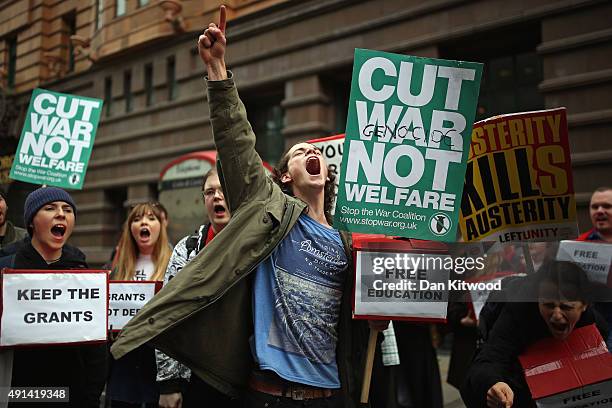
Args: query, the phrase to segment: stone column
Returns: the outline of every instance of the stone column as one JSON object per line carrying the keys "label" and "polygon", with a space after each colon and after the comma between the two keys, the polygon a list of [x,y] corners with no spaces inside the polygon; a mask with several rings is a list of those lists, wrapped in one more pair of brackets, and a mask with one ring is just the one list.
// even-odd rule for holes
{"label": "stone column", "polygon": [[316,74],[311,76],[298,78],[290,80],[285,84],[285,98],[282,102],[282,106],[285,111],[286,124],[283,130],[283,134],[286,146],[290,146],[299,142],[315,138],[331,135],[333,127],[333,109],[330,105],[328,96],[326,94],[320,79]]}

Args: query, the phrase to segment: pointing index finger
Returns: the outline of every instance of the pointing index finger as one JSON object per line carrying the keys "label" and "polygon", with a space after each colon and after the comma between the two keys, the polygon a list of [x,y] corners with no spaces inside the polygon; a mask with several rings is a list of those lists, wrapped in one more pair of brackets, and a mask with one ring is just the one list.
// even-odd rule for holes
{"label": "pointing index finger", "polygon": [[220,15],[219,28],[223,34],[224,32],[225,34],[226,22],[226,7],[223,5],[221,5],[220,8]]}

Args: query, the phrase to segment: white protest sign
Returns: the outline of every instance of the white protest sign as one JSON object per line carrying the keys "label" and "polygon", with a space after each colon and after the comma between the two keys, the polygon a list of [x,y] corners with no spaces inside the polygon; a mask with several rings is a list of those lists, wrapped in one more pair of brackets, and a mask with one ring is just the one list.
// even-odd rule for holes
{"label": "white protest sign", "polygon": [[[338,188],[340,178],[342,157],[344,140],[344,134],[322,138],[310,140],[308,142],[320,149],[322,154],[325,159],[328,166],[336,173],[335,186],[336,193]],[[334,200],[334,204],[332,208],[332,215],[335,211],[335,198]]]}
{"label": "white protest sign", "polygon": [[337,187],[340,175],[340,167],[342,160],[344,138],[344,134],[337,135],[323,138],[309,140],[308,142],[320,149],[322,154],[326,161],[327,165],[331,167],[336,173],[337,178],[335,182]]}
{"label": "white protest sign", "polygon": [[450,255],[364,251],[356,251],[356,272],[354,317],[358,318],[379,317],[388,317],[397,319],[429,321],[446,319],[448,299],[449,270],[444,268],[444,262],[451,259]]}
{"label": "white protest sign", "polygon": [[121,330],[136,314],[155,294],[161,286],[161,282],[149,281],[110,281],[109,286],[108,329],[114,331]]}
{"label": "white protest sign", "polygon": [[2,278],[2,315],[0,325],[0,346],[76,343],[106,341],[107,335],[107,320],[108,278],[107,271],[60,271],[48,272],[5,269]]}
{"label": "white protest sign", "polygon": [[500,274],[498,273],[493,275],[481,277],[480,279],[468,281],[473,289],[470,289],[469,292],[475,316],[479,319],[480,313],[490,295],[493,290],[501,290],[501,282],[504,278],[514,274],[508,273]]}
{"label": "white protest sign", "polygon": [[557,254],[556,259],[563,261],[570,261],[579,265],[586,273],[590,281],[604,284],[608,283],[610,271],[612,263],[612,245],[603,243],[572,241],[561,241]]}
{"label": "white protest sign", "polygon": [[568,408],[603,407],[612,405],[612,380],[580,387],[572,390],[536,400],[536,406],[539,408]]}

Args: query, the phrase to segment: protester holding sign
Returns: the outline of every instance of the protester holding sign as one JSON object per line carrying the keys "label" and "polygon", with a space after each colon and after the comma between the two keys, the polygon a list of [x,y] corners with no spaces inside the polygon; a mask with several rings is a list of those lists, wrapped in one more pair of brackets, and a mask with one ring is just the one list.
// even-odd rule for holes
{"label": "protester holding sign", "polygon": [[[612,243],[612,187],[601,187],[596,189],[591,197],[589,208],[590,216],[592,222],[593,228],[577,237],[577,241],[595,241],[608,243]],[[605,302],[596,304],[596,306],[605,317],[608,323],[610,331],[604,338],[609,348],[612,349],[612,304]]]}
{"label": "protester holding sign", "polygon": [[[171,253],[166,230],[163,224],[162,212],[159,207],[150,203],[142,203],[133,207],[124,225],[119,247],[117,264],[113,269],[110,279],[122,281],[162,281]],[[152,407],[157,406],[159,395],[155,381],[156,369],[154,350],[149,348],[142,347],[135,350],[123,358],[115,362],[111,367],[111,372],[107,387],[107,399],[111,400],[111,407],[124,407],[135,406],[139,407],[144,403]]]}
{"label": "protester holding sign", "polygon": [[[207,384],[188,368],[157,349],[156,353],[157,365],[157,378],[160,394],[159,407],[164,408],[178,408],[201,407],[206,403],[227,408],[238,405],[238,400],[232,400]],[[228,223],[230,219],[230,215],[220,182],[217,170],[213,168],[203,176],[202,193],[209,222],[200,226],[197,235],[187,236],[180,240],[175,247],[166,271],[164,281],[165,285],[178,274],[186,264],[194,258]]]}
{"label": "protester holding sign", "polygon": [[561,340],[566,339],[574,329],[596,323],[602,335],[607,332],[606,324],[589,306],[589,292],[590,284],[583,270],[571,262],[551,261],[541,267],[538,272],[525,280],[520,290],[531,295],[539,302],[515,303],[507,303],[497,320],[488,339],[474,360],[462,389],[462,398],[469,408],[484,407],[535,407],[521,368],[518,357],[531,344],[541,339],[550,337]]}
{"label": "protester holding sign", "polygon": [[[2,351],[0,358],[2,365],[0,372],[0,387],[36,387],[69,387],[70,402],[61,406],[79,408],[97,408],[106,377],[107,367],[106,345],[71,345],[69,346],[41,347],[29,349],[24,348],[13,351]],[[75,224],[76,206],[71,196],[62,189],[50,187],[37,189],[27,197],[24,208],[24,219],[31,241],[19,246],[16,253],[0,259],[0,268],[47,270],[86,269],[87,265],[83,253],[76,248],[68,246],[66,242],[72,233]]]}
{"label": "protester holding sign", "polygon": [[261,159],[255,151],[255,138],[230,73],[225,70],[225,8],[221,7],[221,26],[211,24],[199,41],[199,53],[207,66],[210,115],[219,160],[218,165],[226,200],[234,216],[222,232],[159,293],[124,330],[112,350],[117,358],[146,342],[183,361],[202,379],[224,393],[239,396],[249,386],[246,406],[258,407],[307,403],[311,407],[354,407],[358,397],[367,339],[367,325],[351,320],[352,280],[349,276],[351,257],[348,241],[329,225],[325,204],[330,198],[326,193],[326,185],[332,181],[319,150],[305,142],[291,148],[281,161],[286,164],[275,174],[283,189],[265,174]]}

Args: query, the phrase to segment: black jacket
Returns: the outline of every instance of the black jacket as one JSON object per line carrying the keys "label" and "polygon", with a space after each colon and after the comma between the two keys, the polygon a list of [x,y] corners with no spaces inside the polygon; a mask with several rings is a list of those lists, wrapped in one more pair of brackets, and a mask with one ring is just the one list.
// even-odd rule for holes
{"label": "black jacket", "polygon": [[[496,321],[489,338],[475,358],[469,371],[468,376],[461,389],[462,398],[468,408],[477,408],[486,407],[486,394],[489,388],[498,382],[506,382],[514,392],[514,406],[524,408],[535,407],[521,367],[518,358],[528,346],[541,339],[551,336],[549,329],[540,314],[537,302],[530,303],[507,303]],[[578,328],[595,323],[602,334],[607,333],[607,328],[605,322],[590,306],[582,315],[575,327]]]}
{"label": "black jacket", "polygon": [[[14,354],[12,378],[12,387],[25,386],[35,387],[52,386],[69,386],[70,403],[44,404],[36,403],[36,407],[89,408],[99,408],[99,400],[105,381],[107,373],[107,353],[105,344],[95,345],[58,346],[35,348],[18,348],[14,350]],[[70,269],[83,269],[87,268],[85,257],[81,251],[68,245],[64,246],[61,259],[49,266],[33,247],[28,240],[17,247],[14,254],[0,259],[0,267],[4,266],[16,269],[47,269],[51,270]],[[25,404],[14,404],[15,407],[23,407]]]}

